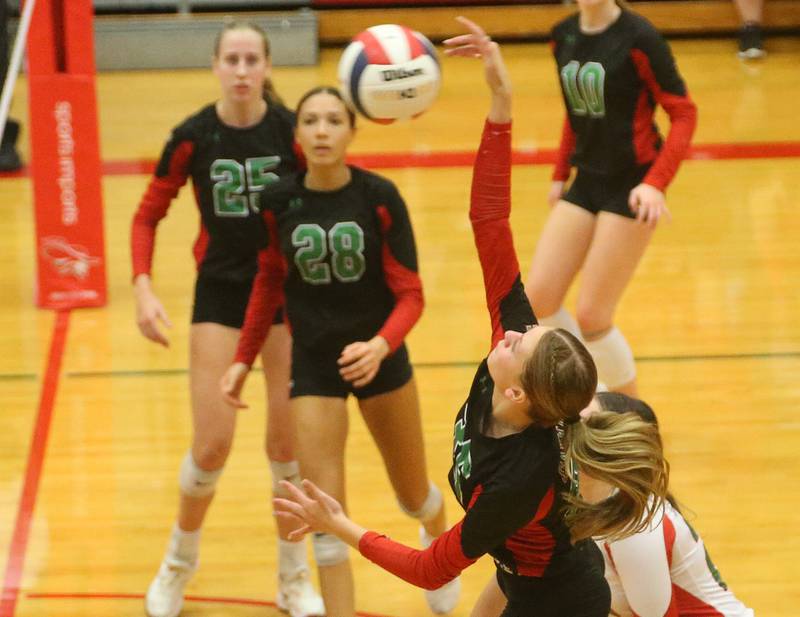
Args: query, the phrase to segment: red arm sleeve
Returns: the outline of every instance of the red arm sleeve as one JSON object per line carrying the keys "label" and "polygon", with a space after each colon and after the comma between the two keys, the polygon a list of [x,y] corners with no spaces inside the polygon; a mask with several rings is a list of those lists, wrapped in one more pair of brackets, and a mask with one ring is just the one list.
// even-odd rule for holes
{"label": "red arm sleeve", "polygon": [[195,147],[192,141],[182,141],[178,143],[171,141],[167,146],[164,152],[156,174],[151,181],[133,218],[131,230],[131,249],[134,278],[140,274],[150,274],[154,249],[156,225],[165,217],[170,204],[187,180],[189,165]]}
{"label": "red arm sleeve", "polygon": [[565,116],[562,128],[562,133],[558,152],[556,165],[553,172],[552,181],[565,181],[569,179],[571,168],[570,159],[575,148],[576,138],[568,116]]}
{"label": "red arm sleeve", "polygon": [[274,214],[268,210],[263,213],[267,227],[269,242],[267,248],[259,252],[258,261],[258,272],[254,280],[234,360],[251,366],[264,344],[277,309],[284,304],[283,284],[286,274],[286,266],[280,248]]}
{"label": "red arm sleeve", "polygon": [[421,316],[424,304],[421,280],[418,274],[416,251],[412,228],[406,207],[396,190],[389,198],[386,205],[378,206],[377,211],[383,236],[382,260],[385,279],[395,298],[395,306],[378,334],[388,342],[391,352],[395,351],[402,343],[405,337]]}
{"label": "red arm sleeve", "polygon": [[398,577],[416,586],[428,589],[437,589],[459,575],[461,571],[476,561],[465,556],[461,548],[461,521],[458,524],[440,536],[425,550],[413,549],[392,540],[387,537],[371,531],[364,534],[359,543],[359,550],[363,556]]}
{"label": "red arm sleeve", "polygon": [[487,120],[474,166],[471,195],[470,219],[483,274],[487,304],[491,319],[492,335],[491,348],[504,336],[504,329],[525,330],[528,325],[536,323],[535,318],[521,286],[519,265],[514,247],[509,220],[511,204],[510,191],[511,167],[511,124],[494,124]]}
{"label": "red arm sleeve", "polygon": [[632,49],[631,54],[636,70],[657,103],[661,105],[670,117],[670,128],[666,139],[658,155],[643,182],[665,191],[677,172],[679,166],[688,151],[697,121],[697,109],[677,71],[674,60],[667,44],[661,37],[653,37],[645,42],[643,46],[646,50]]}

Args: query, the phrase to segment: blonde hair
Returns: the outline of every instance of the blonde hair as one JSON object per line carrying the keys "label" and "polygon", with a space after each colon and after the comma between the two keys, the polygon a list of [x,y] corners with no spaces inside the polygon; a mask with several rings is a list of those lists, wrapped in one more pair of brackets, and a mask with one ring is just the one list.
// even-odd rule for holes
{"label": "blonde hair", "polygon": [[[227,32],[237,30],[249,30],[256,33],[262,39],[265,58],[271,59],[271,50],[269,40],[264,29],[254,22],[231,19],[227,19],[224,25],[215,38],[214,45],[214,57],[219,59],[219,54],[223,38]],[[282,98],[278,95],[270,78],[265,76],[263,87],[263,95],[267,102],[275,102],[283,104]]]}
{"label": "blonde hair", "polygon": [[573,541],[594,537],[616,541],[643,531],[648,528],[654,518],[662,512],[668,489],[669,465],[664,456],[662,443],[657,426],[643,420],[635,413],[623,413],[596,411],[584,422],[577,422],[567,427],[567,460],[587,475],[611,485],[617,489],[611,496],[599,503],[591,504],[574,494],[565,495],[566,505],[565,519]]}
{"label": "blonde hair", "polygon": [[573,335],[567,331],[559,328],[544,333],[531,355],[525,360],[520,378],[520,383],[530,403],[530,416],[536,425],[544,427],[554,426],[561,421],[577,421],[580,413],[591,401],[597,386],[597,371],[591,356],[582,343]]}

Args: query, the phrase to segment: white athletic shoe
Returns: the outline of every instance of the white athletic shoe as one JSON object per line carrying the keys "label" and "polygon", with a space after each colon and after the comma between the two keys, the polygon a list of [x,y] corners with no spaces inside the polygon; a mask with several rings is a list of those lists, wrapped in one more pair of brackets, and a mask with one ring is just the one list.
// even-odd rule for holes
{"label": "white athletic shoe", "polygon": [[167,556],[162,562],[157,574],[149,586],[145,599],[145,612],[150,617],[176,617],[180,614],[184,600],[184,588],[196,570],[198,564],[181,561]]}
{"label": "white athletic shoe", "polygon": [[[460,577],[457,577],[436,590],[424,590],[425,597],[429,607],[433,613],[440,614],[451,612],[456,606],[460,597],[461,587]],[[424,527],[420,527],[419,536],[423,548],[428,548],[435,539],[427,533]]]}
{"label": "white athletic shoe", "polygon": [[311,584],[308,568],[301,568],[292,575],[279,575],[279,586],[276,604],[280,610],[287,613],[292,617],[324,617],[326,613],[323,601]]}

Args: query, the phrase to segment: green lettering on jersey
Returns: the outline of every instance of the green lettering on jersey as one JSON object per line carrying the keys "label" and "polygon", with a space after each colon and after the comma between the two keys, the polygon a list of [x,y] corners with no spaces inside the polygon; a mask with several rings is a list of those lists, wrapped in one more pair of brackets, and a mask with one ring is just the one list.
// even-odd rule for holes
{"label": "green lettering on jersey", "polygon": [[[331,283],[331,272],[340,282],[355,282],[361,279],[366,269],[366,262],[363,253],[365,244],[363,230],[356,222],[346,221],[335,224],[327,234],[319,225],[306,223],[298,225],[292,233],[292,245],[300,250],[295,253],[294,260],[304,280],[312,285]],[[326,260],[330,251],[330,265]]]}
{"label": "green lettering on jersey", "polygon": [[454,485],[457,498],[459,502],[463,504],[463,494],[461,485],[462,479],[468,479],[471,475],[472,464],[471,457],[471,440],[465,439],[466,429],[466,415],[467,411],[465,407],[464,417],[458,420],[454,427],[454,452],[455,456],[454,469]]}
{"label": "green lettering on jersey", "polygon": [[247,158],[245,163],[247,175],[247,180],[251,211],[256,212],[261,212],[260,194],[264,189],[267,186],[278,181],[279,177],[274,171],[280,163],[281,159],[279,156],[268,156],[262,157]]}
{"label": "green lettering on jersey", "polygon": [[[722,576],[720,572],[713,562],[707,550],[704,545],[704,553],[707,566],[713,578],[722,589],[727,590],[728,586],[722,578]],[[686,524],[689,530],[696,543],[700,541],[699,535],[688,521],[683,517]]]}
{"label": "green lettering on jersey", "polygon": [[245,190],[243,174],[244,170],[242,165],[237,161],[230,159],[217,159],[211,164],[210,175],[211,179],[215,181],[213,188],[213,196],[215,215],[222,217],[247,217],[249,214],[247,197],[243,194]]}
{"label": "green lettering on jersey", "polygon": [[327,254],[326,233],[318,224],[299,224],[294,230],[291,235],[292,245],[300,250],[295,253],[294,260],[304,280],[311,284],[326,284],[331,282],[330,266],[323,262]]}
{"label": "green lettering on jersey", "polygon": [[560,74],[565,95],[572,113],[579,116],[588,115],[592,117],[604,117],[606,111],[604,98],[605,70],[601,63],[595,62],[588,62],[582,66],[578,62],[573,60],[562,68]]}
{"label": "green lettering on jersey", "polygon": [[332,258],[333,272],[337,279],[343,282],[354,282],[360,280],[365,270],[365,259],[363,254],[364,246],[364,237],[363,230],[353,221],[338,223],[331,228],[329,235]]}
{"label": "green lettering on jersey", "polygon": [[278,176],[272,170],[277,168],[281,160],[279,156],[268,156],[247,158],[244,165],[233,159],[216,159],[210,166],[210,177],[215,183],[212,189],[215,215],[222,217],[247,217],[251,211],[256,213],[260,211],[260,194],[266,186],[278,180]]}

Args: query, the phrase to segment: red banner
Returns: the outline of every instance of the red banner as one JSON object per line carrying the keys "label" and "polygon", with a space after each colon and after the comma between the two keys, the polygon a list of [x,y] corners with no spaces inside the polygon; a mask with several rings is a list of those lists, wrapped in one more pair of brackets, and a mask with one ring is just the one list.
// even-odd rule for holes
{"label": "red banner", "polygon": [[32,22],[29,43],[31,166],[35,201],[38,278],[36,302],[40,307],[60,309],[103,305],[107,302],[101,178],[94,78],[94,53],[92,31],[92,8],[90,0],[37,0]]}

